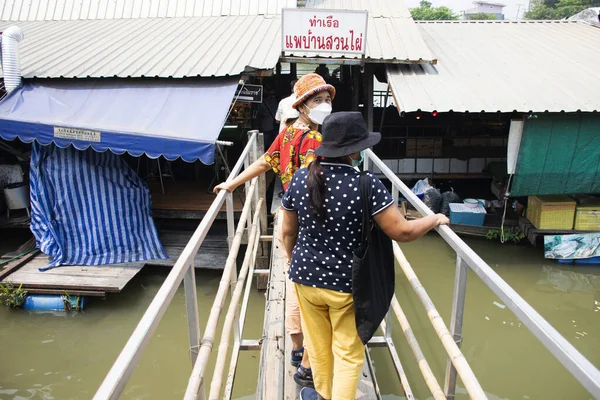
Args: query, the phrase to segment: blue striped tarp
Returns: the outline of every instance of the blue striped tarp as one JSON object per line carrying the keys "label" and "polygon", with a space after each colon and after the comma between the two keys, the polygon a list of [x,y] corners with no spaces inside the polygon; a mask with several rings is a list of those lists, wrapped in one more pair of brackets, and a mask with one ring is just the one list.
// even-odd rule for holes
{"label": "blue striped tarp", "polygon": [[167,258],[158,237],[151,213],[151,201],[149,191],[145,184],[122,158],[109,151],[102,153],[91,150],[79,151],[72,147],[60,148],[54,145],[44,146],[34,142],[32,148],[30,177],[31,207],[31,229],[42,252],[52,257],[52,261],[42,271],[62,265],[85,265],[89,266]]}

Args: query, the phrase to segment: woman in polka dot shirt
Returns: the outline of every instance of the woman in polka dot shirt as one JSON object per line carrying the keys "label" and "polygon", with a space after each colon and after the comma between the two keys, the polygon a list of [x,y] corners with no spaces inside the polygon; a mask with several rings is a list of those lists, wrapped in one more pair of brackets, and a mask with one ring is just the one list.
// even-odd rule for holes
{"label": "woman in polka dot shirt", "polygon": [[[353,400],[364,361],[364,347],[356,330],[352,294],[352,257],[354,249],[359,246],[362,232],[362,206],[359,184],[360,173],[354,168],[362,163],[362,150],[374,146],[380,139],[380,134],[368,132],[361,114],[357,112],[339,112],[326,118],[322,128],[322,144],[315,152],[318,157],[308,168],[297,171],[283,198],[283,239],[286,251],[291,262],[289,277],[294,283],[300,307],[305,338],[311,350],[311,362],[315,388],[302,388],[301,399],[318,399]],[[443,214],[425,217],[414,221],[406,221],[397,208],[391,195],[377,177],[367,172],[372,188],[368,212],[384,233],[394,240],[404,242],[415,240],[436,226],[450,223]]]}

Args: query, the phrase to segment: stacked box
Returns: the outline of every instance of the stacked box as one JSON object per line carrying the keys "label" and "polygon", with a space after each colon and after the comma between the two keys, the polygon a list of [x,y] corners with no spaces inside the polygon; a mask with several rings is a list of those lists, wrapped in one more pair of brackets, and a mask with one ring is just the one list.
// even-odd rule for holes
{"label": "stacked box", "polygon": [[548,196],[529,196],[526,217],[537,229],[556,230],[572,230],[573,228],[576,206],[576,202],[566,195],[552,195]]}
{"label": "stacked box", "polygon": [[575,220],[575,230],[590,231],[600,231],[600,204],[595,204],[591,205],[577,205],[576,209]]}

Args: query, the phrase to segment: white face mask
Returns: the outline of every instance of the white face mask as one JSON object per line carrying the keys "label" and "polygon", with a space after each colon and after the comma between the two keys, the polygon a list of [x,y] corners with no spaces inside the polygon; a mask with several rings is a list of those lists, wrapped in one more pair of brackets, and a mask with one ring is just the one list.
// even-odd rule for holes
{"label": "white face mask", "polygon": [[321,126],[326,117],[331,114],[332,110],[332,106],[327,103],[322,103],[312,109],[307,106],[305,106],[309,111],[307,114],[308,118],[313,122]]}

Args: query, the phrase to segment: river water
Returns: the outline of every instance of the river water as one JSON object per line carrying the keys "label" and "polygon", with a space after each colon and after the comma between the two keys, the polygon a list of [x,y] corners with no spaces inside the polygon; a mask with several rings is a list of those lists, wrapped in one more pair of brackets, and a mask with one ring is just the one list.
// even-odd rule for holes
{"label": "river water", "polygon": [[[0,309],[0,399],[87,399],[91,398],[169,271],[150,267],[134,278],[122,293],[103,299],[91,299],[81,313],[35,313]],[[463,351],[490,399],[591,399],[589,395],[482,282],[470,271],[465,311]],[[524,246],[506,245],[481,239],[470,239],[467,243],[544,317],[596,366],[600,366],[600,268],[585,266],[560,266],[544,259],[541,250]],[[121,398],[128,399],[174,399],[182,397],[191,368],[188,353],[188,338],[183,288],[179,289]],[[415,242],[402,245],[404,252],[447,323],[450,314],[456,256],[438,235],[431,234]],[[446,360],[444,351],[412,290],[399,270],[396,287],[398,298],[433,370],[442,386]],[[259,352],[242,352],[234,392],[235,399],[254,399]],[[403,398],[391,361],[385,349],[374,349],[372,354],[381,391],[385,400]],[[420,399],[431,398],[398,325],[393,327],[395,341],[415,395]],[[201,321],[206,321],[220,278],[217,272],[197,271],[197,283]],[[252,291],[244,338],[260,338],[264,309],[264,294]],[[9,239],[3,238],[0,250],[9,251]],[[459,381],[458,399],[468,399]],[[212,372],[212,362],[207,375],[209,382]]]}

